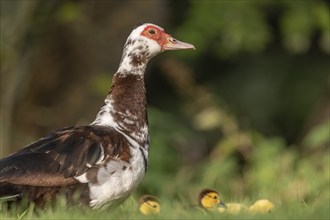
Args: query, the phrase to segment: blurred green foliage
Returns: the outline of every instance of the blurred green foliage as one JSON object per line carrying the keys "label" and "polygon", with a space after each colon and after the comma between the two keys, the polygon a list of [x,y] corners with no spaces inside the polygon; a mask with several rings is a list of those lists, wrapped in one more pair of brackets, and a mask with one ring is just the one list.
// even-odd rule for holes
{"label": "blurred green foliage", "polygon": [[[230,57],[235,54],[242,51],[251,52],[257,52],[265,48],[270,39],[271,36],[267,22],[265,20],[264,12],[258,8],[265,4],[263,3],[255,1],[224,1],[192,1],[192,5],[185,23],[181,31],[182,35],[182,38],[195,43],[198,50],[202,52],[206,50],[214,53],[221,57]],[[213,42],[211,48],[208,42]]]}
{"label": "blurred green foliage", "polygon": [[[329,28],[330,24],[328,3],[324,1],[218,1],[207,0],[203,1],[191,1],[191,7],[188,13],[187,18],[180,30],[180,36],[185,39],[191,42],[195,42],[197,50],[203,52],[205,51],[214,53],[222,58],[230,58],[234,55],[242,52],[253,53],[264,51],[268,45],[279,37],[274,34],[274,28],[278,28],[280,32],[282,44],[290,51],[296,53],[301,53],[305,52],[309,49],[315,33],[319,35],[317,39],[320,49],[327,53],[330,53],[330,47],[329,38],[330,32]],[[212,41],[212,46],[209,45]]]}

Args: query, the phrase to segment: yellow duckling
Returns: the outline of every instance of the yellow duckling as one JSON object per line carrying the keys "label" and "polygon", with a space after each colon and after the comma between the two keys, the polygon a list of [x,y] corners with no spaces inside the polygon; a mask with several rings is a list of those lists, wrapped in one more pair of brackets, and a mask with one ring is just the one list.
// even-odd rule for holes
{"label": "yellow duckling", "polygon": [[145,195],[141,197],[139,203],[140,204],[139,208],[140,212],[144,215],[152,215],[157,214],[159,213],[161,209],[160,208],[160,204],[158,200],[155,196],[147,195]]}
{"label": "yellow duckling", "polygon": [[242,204],[238,203],[226,203],[226,207],[218,207],[219,212],[223,213],[224,212],[235,215],[241,212],[244,212],[248,210],[248,207]]}
{"label": "yellow duckling", "polygon": [[221,213],[236,214],[241,213],[239,212],[244,212],[248,211],[248,207],[242,204],[238,203],[226,203],[226,204],[221,201],[219,193],[217,191],[210,189],[205,189],[200,192],[198,199],[198,202],[200,206],[206,210],[213,211],[213,210],[217,210]]}
{"label": "yellow duckling", "polygon": [[199,206],[205,209],[210,211],[215,210],[220,207],[226,207],[226,205],[221,201],[219,193],[217,191],[210,189],[204,189],[199,193],[198,198],[198,202]]}
{"label": "yellow duckling", "polygon": [[249,207],[249,212],[253,214],[260,213],[265,213],[270,212],[276,207],[273,204],[273,203],[266,199],[260,199],[262,200],[257,200],[254,204]]}

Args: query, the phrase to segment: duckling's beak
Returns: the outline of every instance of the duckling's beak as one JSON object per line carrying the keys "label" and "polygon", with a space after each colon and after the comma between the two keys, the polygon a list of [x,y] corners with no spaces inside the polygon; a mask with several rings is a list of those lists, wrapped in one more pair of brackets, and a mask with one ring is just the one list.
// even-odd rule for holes
{"label": "duckling's beak", "polygon": [[228,207],[224,204],[226,203],[223,203],[221,200],[218,205],[218,208],[226,208]]}

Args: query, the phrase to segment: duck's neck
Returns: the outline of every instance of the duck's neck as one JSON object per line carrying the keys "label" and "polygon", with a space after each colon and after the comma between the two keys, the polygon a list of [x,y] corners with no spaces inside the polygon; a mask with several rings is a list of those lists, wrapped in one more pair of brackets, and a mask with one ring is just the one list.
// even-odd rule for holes
{"label": "duck's neck", "polygon": [[123,53],[119,68],[116,74],[117,75],[124,77],[129,74],[141,76],[143,78],[147,64],[149,61],[155,54],[152,55],[149,51],[149,47],[146,42],[140,39],[138,40],[134,40],[128,39],[124,47]]}
{"label": "duck's neck", "polygon": [[144,74],[147,63],[149,60],[148,53],[142,51],[144,49],[135,48],[133,43],[128,45],[126,43],[120,67],[117,72],[113,77],[111,89],[105,100],[105,105],[100,110],[92,125],[99,125],[112,127],[126,136],[132,144],[136,144],[148,148],[149,140],[148,128],[147,109],[146,93],[144,81]]}

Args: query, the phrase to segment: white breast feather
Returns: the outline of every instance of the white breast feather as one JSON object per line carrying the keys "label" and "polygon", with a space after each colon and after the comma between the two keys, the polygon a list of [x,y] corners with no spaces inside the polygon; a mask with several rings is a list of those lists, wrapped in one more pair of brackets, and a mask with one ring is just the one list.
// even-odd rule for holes
{"label": "white breast feather", "polygon": [[[106,166],[101,168],[98,173],[97,178],[99,183],[89,183],[90,195],[90,206],[94,208],[98,208],[106,203],[111,204],[117,200],[127,197],[138,185],[142,179],[145,173],[144,166],[144,159],[139,149],[140,148],[130,148],[132,157],[129,164],[125,162],[118,160],[111,160]],[[123,166],[128,166],[124,171]]]}

